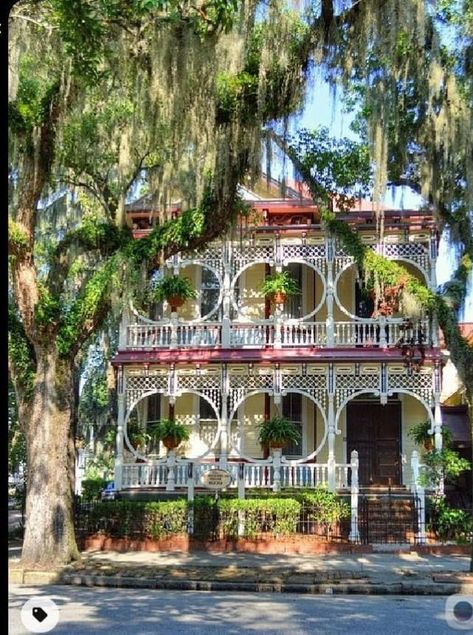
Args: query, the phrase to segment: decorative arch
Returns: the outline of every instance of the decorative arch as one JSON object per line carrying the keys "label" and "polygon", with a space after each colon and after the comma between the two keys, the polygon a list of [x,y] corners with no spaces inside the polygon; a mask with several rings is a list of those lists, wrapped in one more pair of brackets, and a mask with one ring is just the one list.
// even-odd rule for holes
{"label": "decorative arch", "polygon": [[180,267],[189,266],[198,266],[209,269],[215,276],[218,282],[219,288],[219,296],[216,303],[215,307],[205,315],[201,317],[188,321],[189,324],[200,323],[207,320],[215,314],[219,309],[223,301],[223,280],[221,274],[217,268],[211,265],[204,261],[200,260],[186,260],[180,260]]}
{"label": "decorative arch", "polygon": [[[138,459],[146,461],[147,457],[133,448],[128,437],[128,422],[133,409],[144,399],[154,394],[161,394],[164,396],[170,397],[171,396],[167,390],[161,389],[156,389],[142,394],[131,403],[127,410],[123,423],[123,435],[124,441],[129,451]],[[213,409],[216,415],[217,425],[217,432],[209,448],[202,454],[195,457],[188,457],[194,459],[199,459],[206,456],[215,448],[220,437],[221,431],[220,423],[221,419],[220,414],[214,403],[210,400],[208,396],[196,390],[187,389],[180,392],[177,396],[181,396],[185,394],[194,394],[206,400]]]}
{"label": "decorative arch", "polygon": [[[360,321],[364,319],[349,312],[344,306],[340,300],[338,293],[338,285],[341,277],[345,273],[352,267],[356,266],[355,262],[348,262],[338,271],[335,277],[333,286],[334,290],[334,295],[335,301],[338,307],[342,312],[353,320]],[[400,261],[405,262],[416,268],[416,269],[422,276],[427,287],[429,286],[428,274],[419,264],[412,260],[404,257],[389,258],[394,262]]]}
{"label": "decorative arch", "polygon": [[[304,463],[317,455],[325,445],[328,433],[328,424],[326,414],[320,402],[311,395],[303,390],[293,389],[284,392],[283,395],[290,393],[298,393],[307,398],[315,404],[322,415],[324,426],[324,433],[321,441],[318,447],[309,455],[300,459],[291,460],[292,464]],[[235,416],[239,407],[249,398],[256,395],[267,394],[274,397],[274,390],[267,388],[262,388],[258,390],[253,390],[240,397],[237,401],[235,401],[230,415],[228,421],[231,422]],[[261,462],[261,459],[257,459],[241,454],[231,442],[230,439],[230,449],[234,449],[239,455],[239,457],[249,462]]]}
{"label": "decorative arch", "polygon": [[[310,318],[319,311],[325,302],[327,290],[326,279],[321,270],[321,269],[312,263],[300,258],[292,258],[284,261],[284,266],[293,263],[297,263],[302,264],[312,269],[318,276],[322,284],[322,294],[321,299],[316,307],[309,313],[300,318],[301,321]],[[238,311],[238,307],[235,301],[235,286],[238,279],[247,269],[259,264],[271,264],[266,261],[267,260],[259,259],[246,264],[242,267],[233,275],[230,286],[230,300],[235,311]]]}
{"label": "decorative arch", "polygon": [[[362,394],[370,394],[376,396],[380,395],[380,392],[367,389],[363,389],[355,392],[343,399],[337,409],[335,416],[335,424],[338,432],[340,432],[338,425],[339,419],[342,412],[346,405],[356,397]],[[426,410],[431,423],[431,430],[433,435],[433,428],[435,420],[429,403],[418,394],[411,390],[400,388],[396,389],[396,393],[402,393],[413,397],[422,403]]]}

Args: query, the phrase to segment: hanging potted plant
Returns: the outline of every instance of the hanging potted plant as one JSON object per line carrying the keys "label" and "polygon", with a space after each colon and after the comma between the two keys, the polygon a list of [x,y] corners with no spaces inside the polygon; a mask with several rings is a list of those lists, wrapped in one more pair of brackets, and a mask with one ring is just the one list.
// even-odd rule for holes
{"label": "hanging potted plant", "polygon": [[[417,445],[422,445],[428,452],[434,448],[434,435],[430,434],[429,431],[431,427],[431,422],[428,420],[423,422],[413,425],[409,431],[408,434],[414,441]],[[452,443],[452,435],[449,429],[442,426],[442,439],[444,448],[450,447]]]}
{"label": "hanging potted plant", "polygon": [[170,306],[173,313],[187,300],[196,298],[197,295],[190,280],[186,277],[171,275],[167,275],[156,282],[149,295],[152,302],[161,302],[165,299]]}
{"label": "hanging potted plant", "polygon": [[282,271],[280,272],[276,272],[266,277],[261,289],[264,295],[269,298],[272,303],[277,304],[283,304],[289,296],[297,294],[300,290],[296,280],[292,277],[288,271]]}
{"label": "hanging potted plant", "polygon": [[168,450],[172,450],[178,447],[183,441],[188,441],[190,434],[188,427],[172,419],[167,418],[161,420],[150,428],[150,433],[156,440],[160,440]]}
{"label": "hanging potted plant", "polygon": [[296,444],[300,442],[301,436],[296,424],[283,417],[275,416],[267,421],[261,423],[258,428],[258,440],[262,447],[267,447],[275,449],[280,449],[290,444]]}

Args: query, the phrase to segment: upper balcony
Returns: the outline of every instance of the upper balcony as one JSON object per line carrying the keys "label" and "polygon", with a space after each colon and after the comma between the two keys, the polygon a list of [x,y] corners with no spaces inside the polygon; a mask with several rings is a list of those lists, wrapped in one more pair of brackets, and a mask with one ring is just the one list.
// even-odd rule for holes
{"label": "upper balcony", "polygon": [[[343,246],[323,231],[318,208],[309,199],[260,199],[252,201],[252,210],[233,234],[208,245],[198,252],[177,254],[166,263],[169,269],[190,278],[199,296],[172,315],[166,304],[152,307],[148,314],[131,309],[123,320],[120,337],[120,350],[129,352],[175,350],[280,350],[349,349],[378,351],[401,350],[403,346],[427,348],[438,346],[437,328],[432,320],[425,318],[414,323],[400,315],[371,317],[372,309],[364,303],[360,293],[360,282],[353,258],[343,250]],[[342,218],[355,227],[367,247],[403,264],[405,268],[428,286],[434,287],[437,238],[430,214],[417,211],[385,210],[385,229],[382,243],[377,237],[375,211],[359,205]],[[261,294],[261,285],[272,268],[287,268],[298,281],[301,293],[275,312]],[[144,200],[127,209],[137,238],[151,231],[153,218],[159,219],[151,209],[152,201]],[[167,210],[167,216],[180,213],[177,205]]]}

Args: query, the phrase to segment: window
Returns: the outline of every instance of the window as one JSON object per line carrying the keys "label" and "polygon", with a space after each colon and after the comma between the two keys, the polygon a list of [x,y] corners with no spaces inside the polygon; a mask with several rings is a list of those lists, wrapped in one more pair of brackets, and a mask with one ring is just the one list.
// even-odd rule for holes
{"label": "window", "polygon": [[208,401],[200,396],[199,401],[199,420],[216,420],[216,415],[214,409]]}
{"label": "window", "polygon": [[282,416],[295,424],[301,434],[301,440],[296,444],[291,444],[283,448],[283,454],[290,456],[302,456],[302,395],[298,393],[290,393],[282,397]]}
{"label": "window", "polygon": [[202,267],[201,274],[201,289],[200,312],[201,318],[209,313],[216,307],[218,300],[220,291],[218,279],[213,271],[206,267]]}
{"label": "window", "polygon": [[147,424],[158,422],[161,418],[161,396],[160,392],[155,394],[151,395],[147,398]]}
{"label": "window", "polygon": [[297,294],[289,296],[286,303],[287,315],[290,318],[297,319],[303,316],[302,280],[302,263],[290,263],[286,268],[292,278],[294,278],[299,288],[299,292]]}

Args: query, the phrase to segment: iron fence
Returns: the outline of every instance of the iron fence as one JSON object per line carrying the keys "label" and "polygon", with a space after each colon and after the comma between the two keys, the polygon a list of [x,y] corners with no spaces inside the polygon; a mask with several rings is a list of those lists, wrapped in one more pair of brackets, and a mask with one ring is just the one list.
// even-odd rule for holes
{"label": "iron fence", "polygon": [[358,522],[361,544],[374,544],[405,543],[416,544],[424,541],[425,529],[425,523],[423,519],[425,514],[424,503],[422,499],[415,495],[405,495],[392,494],[372,496],[363,494],[359,495]]}

